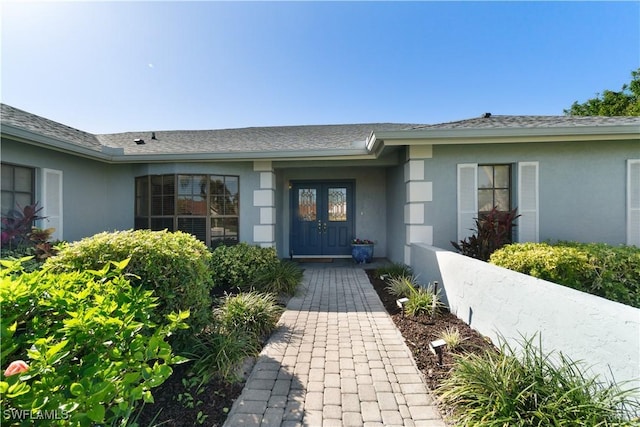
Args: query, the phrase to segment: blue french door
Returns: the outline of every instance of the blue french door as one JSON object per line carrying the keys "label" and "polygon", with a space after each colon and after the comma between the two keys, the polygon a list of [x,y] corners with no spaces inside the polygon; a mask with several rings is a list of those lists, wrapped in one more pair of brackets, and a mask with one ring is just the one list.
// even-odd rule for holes
{"label": "blue french door", "polygon": [[291,214],[292,220],[290,238],[290,247],[293,255],[309,256],[314,255],[349,255],[351,251],[351,240],[353,236],[354,217],[353,188],[353,182],[304,181],[292,183],[291,200]]}

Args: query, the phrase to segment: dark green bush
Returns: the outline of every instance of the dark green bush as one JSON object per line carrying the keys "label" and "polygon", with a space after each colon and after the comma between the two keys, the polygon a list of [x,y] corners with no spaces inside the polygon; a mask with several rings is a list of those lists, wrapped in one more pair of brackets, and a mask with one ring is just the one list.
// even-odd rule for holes
{"label": "dark green bush", "polygon": [[57,421],[49,420],[46,425],[124,425],[141,403],[153,401],[151,389],[162,384],[172,373],[171,365],[183,360],[174,356],[166,337],[179,329],[188,327],[184,322],[189,312],[168,315],[159,324],[149,321],[158,303],[152,292],[132,285],[122,271],[127,261],[106,266],[100,271],[81,271],[59,273],[43,270],[27,273],[20,271],[18,263],[4,260],[0,272],[0,298],[2,351],[0,360],[1,372],[12,362],[24,361],[29,369],[21,374],[0,377],[0,403],[5,417],[13,411],[28,410],[54,413],[62,419]]}
{"label": "dark green bush", "polygon": [[283,311],[282,307],[278,306],[274,295],[255,292],[247,292],[232,296],[228,296],[224,299],[222,305],[215,310],[215,319],[221,327],[222,331],[229,333],[238,331],[257,338],[261,338],[273,331],[279,318]]}
{"label": "dark green bush", "polygon": [[604,244],[587,244],[571,242],[560,242],[552,245],[547,243],[526,243],[509,245],[493,253],[490,259],[491,263],[516,271],[586,292],[628,305],[640,308],[640,249],[632,246],[612,246]]}
{"label": "dark green bush", "polygon": [[412,276],[413,272],[411,267],[405,264],[401,263],[392,263],[392,264],[385,266],[376,269],[376,277],[384,276],[388,279],[396,278],[404,276]]}
{"label": "dark green bush", "polygon": [[125,272],[130,275],[132,283],[153,291],[158,300],[157,313],[153,320],[157,321],[170,312],[190,310],[191,314],[188,323],[192,331],[182,331],[172,340],[179,349],[183,348],[191,335],[199,332],[209,323],[212,303],[210,295],[211,283],[210,265],[211,253],[205,245],[190,234],[178,232],[140,230],[130,231],[104,232],[68,245],[61,250],[58,255],[47,260],[44,267],[56,272],[69,271],[99,270],[110,262],[131,258]]}
{"label": "dark green bush", "polygon": [[410,297],[412,293],[414,293],[417,288],[419,288],[419,284],[416,277],[412,275],[402,275],[396,276],[388,280],[388,284],[386,287],[387,292],[394,296],[398,298]]}
{"label": "dark green bush", "polygon": [[432,315],[436,312],[441,309],[443,305],[439,299],[438,295],[434,295],[433,287],[430,284],[427,288],[420,286],[415,276],[397,276],[390,279],[386,288],[387,292],[398,298],[408,298],[403,307],[405,314],[412,316],[416,316],[422,314],[427,314]]}
{"label": "dark green bush", "polygon": [[522,349],[517,350],[502,342],[500,352],[488,351],[481,355],[472,353],[457,356],[450,376],[437,390],[443,402],[453,409],[455,425],[496,427],[511,426],[628,426],[635,425],[631,418],[638,416],[637,390],[623,390],[615,384],[603,385],[595,378],[588,378],[583,373],[584,367],[561,354],[544,354],[540,346],[534,346],[531,339],[522,342]]}
{"label": "dark green bush", "polygon": [[301,282],[303,277],[303,270],[295,263],[290,261],[284,260],[265,268],[257,273],[253,282],[254,289],[259,292],[263,292],[272,293],[276,295],[286,295],[290,296],[294,295],[298,286]]}
{"label": "dark green bush", "polygon": [[261,347],[259,341],[253,336],[240,331],[221,331],[215,328],[206,331],[197,337],[192,350],[192,357],[195,361],[193,370],[203,383],[207,382],[213,377],[217,377],[229,382],[235,382],[239,380],[238,372],[240,367],[247,358],[255,356],[259,353]]}
{"label": "dark green bush", "polygon": [[438,296],[433,294],[433,289],[420,287],[418,288],[414,288],[408,297],[409,300],[404,304],[404,312],[410,316],[416,316],[422,314],[434,315],[437,311],[441,309],[442,304],[439,300]]}
{"label": "dark green bush", "polygon": [[274,248],[263,248],[244,243],[240,243],[232,246],[220,246],[213,251],[213,256],[211,264],[214,286],[228,288],[236,288],[249,289],[255,281],[257,275],[279,263],[277,254]]}
{"label": "dark green bush", "polygon": [[263,339],[275,329],[278,320],[283,310],[276,302],[274,294],[253,292],[228,295],[221,301],[221,305],[214,310],[214,318],[212,324],[201,334],[197,338],[189,356],[195,361],[194,372],[205,382],[215,376],[231,382],[238,380],[238,369],[247,357],[256,356],[260,350]]}

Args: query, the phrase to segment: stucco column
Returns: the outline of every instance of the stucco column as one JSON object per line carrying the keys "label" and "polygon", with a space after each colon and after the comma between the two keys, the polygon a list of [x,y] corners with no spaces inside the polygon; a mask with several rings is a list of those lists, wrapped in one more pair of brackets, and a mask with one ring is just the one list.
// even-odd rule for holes
{"label": "stucco column", "polygon": [[431,202],[433,198],[432,182],[425,180],[425,159],[432,159],[432,146],[409,146],[407,150],[407,155],[406,162],[404,166],[404,178],[406,189],[406,201],[404,207],[405,240],[404,263],[410,266],[411,258],[411,243],[425,243],[431,245],[433,244],[433,227],[425,224],[425,216],[426,202]]}
{"label": "stucco column", "polygon": [[259,189],[254,190],[253,195],[253,207],[259,209],[260,224],[253,224],[253,241],[263,247],[275,247],[275,175],[271,161],[255,161],[253,165],[253,170],[259,174]]}

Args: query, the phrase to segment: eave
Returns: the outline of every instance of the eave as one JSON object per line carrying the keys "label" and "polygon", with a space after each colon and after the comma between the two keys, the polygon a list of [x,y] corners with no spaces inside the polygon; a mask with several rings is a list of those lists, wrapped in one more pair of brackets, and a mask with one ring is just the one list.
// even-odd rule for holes
{"label": "eave", "polygon": [[482,144],[563,142],[574,141],[600,141],[640,139],[640,126],[576,126],[572,127],[518,128],[490,128],[440,129],[426,129],[402,131],[383,131],[371,134],[367,142],[367,149],[372,152],[380,152],[384,146],[423,145]]}
{"label": "eave", "polygon": [[193,162],[220,161],[226,161],[230,162],[264,160],[281,161],[303,161],[307,160],[322,161],[340,161],[367,160],[376,159],[375,155],[363,148],[349,149],[309,150],[262,151],[240,152],[172,153],[126,154],[123,148],[115,147],[101,146],[101,151],[74,144],[9,125],[3,124],[0,135],[4,138],[81,157],[112,164],[145,163]]}

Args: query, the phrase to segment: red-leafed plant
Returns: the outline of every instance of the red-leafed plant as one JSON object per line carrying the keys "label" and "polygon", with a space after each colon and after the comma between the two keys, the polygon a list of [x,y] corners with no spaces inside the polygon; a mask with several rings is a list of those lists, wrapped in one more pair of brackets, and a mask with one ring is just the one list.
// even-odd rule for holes
{"label": "red-leafed plant", "polygon": [[7,215],[1,217],[1,242],[2,248],[15,249],[23,245],[30,245],[31,243],[29,236],[36,220],[45,219],[39,214],[43,207],[38,207],[36,203],[8,211]]}
{"label": "red-leafed plant", "polygon": [[451,241],[452,245],[462,254],[471,257],[485,261],[488,261],[491,254],[498,249],[512,242],[512,232],[514,227],[516,227],[515,220],[520,216],[515,209],[508,211],[500,211],[495,206],[492,210],[482,215],[475,219],[475,225],[474,234],[458,243]]}

